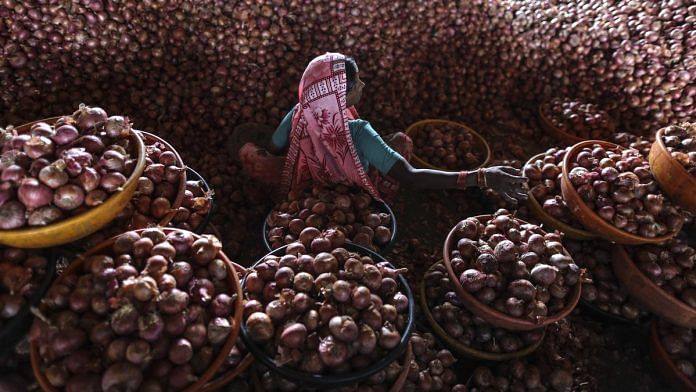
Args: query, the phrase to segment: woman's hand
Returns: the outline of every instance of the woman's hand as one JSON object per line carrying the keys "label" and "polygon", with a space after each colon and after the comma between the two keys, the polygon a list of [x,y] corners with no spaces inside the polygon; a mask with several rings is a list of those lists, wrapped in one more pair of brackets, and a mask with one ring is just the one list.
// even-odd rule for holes
{"label": "woman's hand", "polygon": [[485,169],[485,177],[487,186],[501,195],[507,202],[516,204],[518,200],[526,200],[528,196],[528,179],[521,175],[521,171],[512,167],[506,166],[494,166]]}

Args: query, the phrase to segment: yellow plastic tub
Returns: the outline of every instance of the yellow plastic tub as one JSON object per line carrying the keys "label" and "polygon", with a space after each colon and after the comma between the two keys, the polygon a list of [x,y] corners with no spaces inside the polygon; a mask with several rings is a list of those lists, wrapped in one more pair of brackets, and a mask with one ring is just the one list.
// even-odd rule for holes
{"label": "yellow plastic tub", "polygon": [[[137,155],[137,163],[132,173],[121,191],[115,192],[102,204],[76,216],[65,219],[43,227],[34,227],[12,230],[0,230],[0,244],[8,246],[23,248],[42,248],[60,245],[72,242],[89,235],[104,227],[110,222],[126,207],[138,186],[138,178],[142,175],[145,164],[145,147],[143,141],[137,132],[131,132],[130,138]],[[20,133],[28,131],[32,125],[38,122],[55,123],[59,117],[54,117],[40,120],[25,124],[15,128]]]}

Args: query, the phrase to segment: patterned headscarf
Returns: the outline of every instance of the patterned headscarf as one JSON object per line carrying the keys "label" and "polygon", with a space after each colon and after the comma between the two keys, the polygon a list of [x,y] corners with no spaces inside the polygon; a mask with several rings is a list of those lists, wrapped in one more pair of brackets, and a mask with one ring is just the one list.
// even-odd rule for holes
{"label": "patterned headscarf", "polygon": [[370,180],[365,169],[360,161],[349,130],[348,121],[358,117],[354,107],[346,108],[346,88],[347,84],[344,55],[337,53],[327,53],[312,60],[305,70],[299,85],[299,102],[293,116],[289,147],[282,174],[281,191],[285,195],[291,189],[299,189],[311,180],[324,184],[333,184],[356,185],[362,187],[376,199],[380,199],[380,195]]}

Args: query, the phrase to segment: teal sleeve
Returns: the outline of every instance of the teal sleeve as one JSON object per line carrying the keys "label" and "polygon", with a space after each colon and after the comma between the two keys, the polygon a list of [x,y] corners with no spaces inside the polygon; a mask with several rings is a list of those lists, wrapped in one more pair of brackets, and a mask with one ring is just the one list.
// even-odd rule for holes
{"label": "teal sleeve", "polygon": [[274,133],[272,137],[272,142],[275,147],[280,148],[284,148],[288,145],[289,137],[291,131],[292,125],[292,119],[295,109],[293,108],[287,113]]}
{"label": "teal sleeve", "polygon": [[384,141],[374,129],[369,122],[362,120],[358,120],[362,128],[359,137],[355,138],[356,148],[370,165],[375,167],[381,173],[385,175],[390,171],[394,164],[401,156],[384,142]]}

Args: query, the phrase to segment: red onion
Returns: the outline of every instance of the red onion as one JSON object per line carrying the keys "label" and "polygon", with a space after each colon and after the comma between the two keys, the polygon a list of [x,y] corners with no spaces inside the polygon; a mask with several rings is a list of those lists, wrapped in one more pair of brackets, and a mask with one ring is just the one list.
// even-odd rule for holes
{"label": "red onion", "polygon": [[22,180],[17,191],[17,195],[20,202],[28,209],[33,209],[47,205],[53,200],[53,193],[50,188],[42,184],[37,180],[33,178],[27,178]]}

